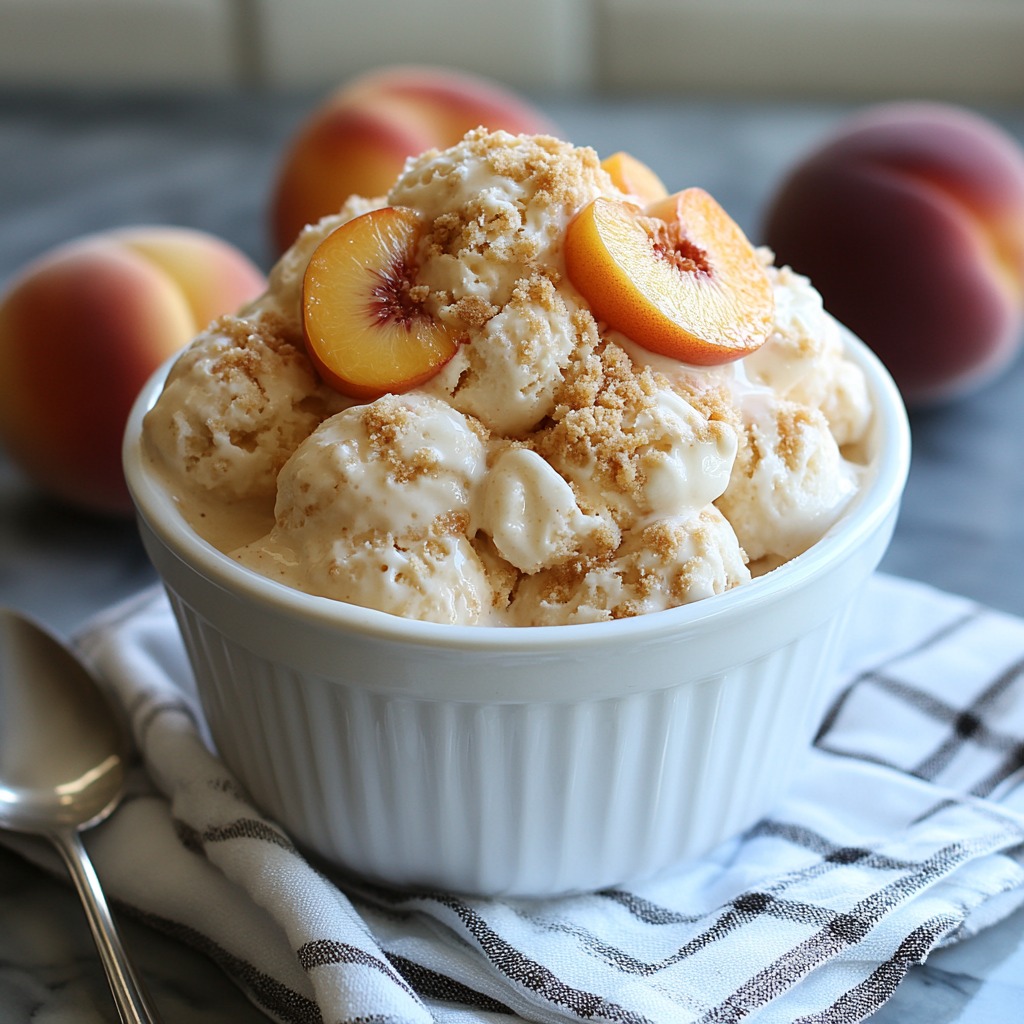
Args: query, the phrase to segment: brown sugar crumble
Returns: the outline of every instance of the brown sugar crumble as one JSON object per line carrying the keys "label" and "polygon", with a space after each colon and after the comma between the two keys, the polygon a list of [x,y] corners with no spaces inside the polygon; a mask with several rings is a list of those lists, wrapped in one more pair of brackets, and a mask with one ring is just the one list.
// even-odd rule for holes
{"label": "brown sugar crumble", "polygon": [[536,451],[550,461],[590,468],[596,478],[619,493],[638,497],[646,480],[639,460],[652,441],[647,431],[636,426],[641,414],[657,406],[658,389],[654,374],[648,369],[637,370],[623,350],[609,342],[603,342],[594,349],[582,353],[567,369],[563,383],[556,396],[557,402],[551,427],[538,433],[532,441]]}

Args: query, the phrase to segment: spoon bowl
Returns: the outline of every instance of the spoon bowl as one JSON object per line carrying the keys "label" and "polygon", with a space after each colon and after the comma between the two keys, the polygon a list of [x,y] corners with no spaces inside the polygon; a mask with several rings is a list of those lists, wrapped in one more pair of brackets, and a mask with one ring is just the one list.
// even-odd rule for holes
{"label": "spoon bowl", "polygon": [[121,798],[130,748],[127,731],[118,712],[77,657],[56,638],[36,623],[9,609],[0,609],[0,828],[47,838],[60,854],[79,893],[122,1020],[127,1024],[153,1024],[157,1019],[125,953],[97,877],[78,833],[100,822],[112,812]]}
{"label": "spoon bowl", "polygon": [[55,826],[86,828],[102,820],[115,808],[122,791],[128,745],[114,709],[75,655],[33,623],[5,609],[0,616],[0,825],[18,831],[47,834]]}

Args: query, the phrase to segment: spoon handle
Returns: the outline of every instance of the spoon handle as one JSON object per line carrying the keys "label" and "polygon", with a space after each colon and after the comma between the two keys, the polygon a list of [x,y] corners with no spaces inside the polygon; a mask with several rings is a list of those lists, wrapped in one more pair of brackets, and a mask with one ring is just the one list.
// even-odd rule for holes
{"label": "spoon handle", "polygon": [[158,1024],[159,1018],[151,1006],[143,988],[127,956],[96,873],[77,831],[73,829],[60,829],[51,833],[50,837],[62,857],[80,897],[122,1022],[126,1024]]}

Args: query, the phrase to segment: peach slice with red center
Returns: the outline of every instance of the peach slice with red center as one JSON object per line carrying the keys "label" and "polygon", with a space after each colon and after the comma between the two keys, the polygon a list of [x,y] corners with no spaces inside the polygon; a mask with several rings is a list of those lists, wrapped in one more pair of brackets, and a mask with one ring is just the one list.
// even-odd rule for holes
{"label": "peach slice with red center", "polygon": [[589,304],[596,317],[649,351],[699,366],[726,363],[755,351],[769,336],[774,318],[774,292],[764,267],[741,229],[706,191],[691,187],[642,208],[630,202],[598,197],[579,211],[569,224],[564,242],[567,276]]}
{"label": "peach slice with red center", "polygon": [[422,295],[416,285],[416,247],[422,232],[422,219],[416,211],[402,207],[384,207],[355,218],[328,235],[312,254],[303,278],[303,312],[306,347],[321,376],[330,386],[352,398],[372,400],[386,393],[406,391],[432,377],[455,354],[459,339],[424,309]]}

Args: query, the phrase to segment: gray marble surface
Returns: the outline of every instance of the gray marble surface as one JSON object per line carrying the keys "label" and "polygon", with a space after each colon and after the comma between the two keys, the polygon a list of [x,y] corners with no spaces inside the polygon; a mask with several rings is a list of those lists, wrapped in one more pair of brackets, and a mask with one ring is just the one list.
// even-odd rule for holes
{"label": "gray marble surface", "polygon": [[[124,97],[0,95],[0,288],[27,259],[74,235],[124,224],[162,222],[194,226],[223,236],[268,266],[266,201],[281,147],[313,99],[307,96]],[[1024,472],[1020,439],[1024,434],[1024,359],[998,382],[970,399],[913,418],[914,461],[900,522],[884,568],[1024,616]],[[846,110],[834,104],[776,104],[692,98],[557,100],[535,97],[573,138],[605,153],[625,148],[649,162],[673,188],[696,183],[711,190],[756,241],[761,211],[784,170]],[[29,611],[65,635],[102,607],[154,579],[131,523],[94,519],[57,506],[38,495],[0,453],[0,602]],[[103,1022],[117,1019],[72,890],[0,848],[0,1024]],[[925,966],[914,969],[873,1021],[883,1024],[985,1024],[1024,1018],[1024,911],[971,940],[933,955]],[[127,920],[127,939],[167,1024],[263,1020],[209,962],[190,950]],[[985,110],[1024,142],[1024,108]]]}

